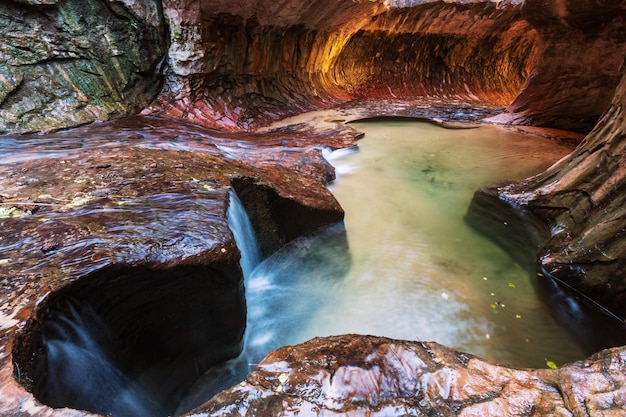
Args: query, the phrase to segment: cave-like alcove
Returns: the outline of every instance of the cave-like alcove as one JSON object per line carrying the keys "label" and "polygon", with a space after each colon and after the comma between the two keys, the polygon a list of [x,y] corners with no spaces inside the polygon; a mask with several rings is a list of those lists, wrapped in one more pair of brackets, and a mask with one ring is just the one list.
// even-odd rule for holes
{"label": "cave-like alcove", "polygon": [[38,308],[36,317],[22,331],[14,346],[15,376],[40,402],[53,407],[68,407],[117,416],[156,415],[171,415],[186,391],[206,369],[213,365],[239,355],[246,319],[243,285],[238,269],[226,266],[211,266],[193,265],[160,270],[138,267],[113,267],[92,274],[48,296]]}

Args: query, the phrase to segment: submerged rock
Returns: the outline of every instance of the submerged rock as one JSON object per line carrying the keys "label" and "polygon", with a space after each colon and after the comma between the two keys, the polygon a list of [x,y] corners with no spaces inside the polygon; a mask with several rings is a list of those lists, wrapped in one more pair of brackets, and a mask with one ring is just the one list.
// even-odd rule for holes
{"label": "submerged rock", "polygon": [[[626,319],[626,278],[624,274],[626,267],[626,246],[623,236],[626,229],[624,179],[626,168],[624,157],[624,145],[626,141],[626,125],[624,111],[626,104],[626,76],[624,76],[610,107],[596,127],[584,140],[575,151],[543,173],[529,179],[513,183],[502,183],[479,190],[470,211],[483,213],[472,216],[475,224],[492,219],[491,223],[501,223],[507,219],[514,225],[512,218],[493,210],[495,205],[508,207],[508,212],[526,223],[526,229],[535,235],[530,239],[522,237],[523,242],[516,247],[530,246],[539,263],[541,269],[607,308],[622,319]],[[501,237],[506,240],[507,233],[502,229]]]}

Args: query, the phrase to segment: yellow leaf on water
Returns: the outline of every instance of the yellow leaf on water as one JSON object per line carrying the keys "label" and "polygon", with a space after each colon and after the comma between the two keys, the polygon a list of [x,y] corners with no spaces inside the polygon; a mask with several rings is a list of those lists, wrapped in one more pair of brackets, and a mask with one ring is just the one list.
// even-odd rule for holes
{"label": "yellow leaf on water", "polygon": [[558,368],[557,364],[553,361],[549,360],[546,360],[546,364],[549,368],[553,369],[557,369]]}

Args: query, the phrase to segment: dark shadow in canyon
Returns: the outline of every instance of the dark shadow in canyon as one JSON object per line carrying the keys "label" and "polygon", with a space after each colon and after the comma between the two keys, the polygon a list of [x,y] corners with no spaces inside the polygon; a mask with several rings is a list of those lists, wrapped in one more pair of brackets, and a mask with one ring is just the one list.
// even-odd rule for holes
{"label": "dark shadow in canyon", "polygon": [[16,378],[43,403],[52,407],[70,407],[114,416],[171,415],[186,392],[199,376],[213,365],[238,355],[241,350],[246,315],[243,285],[231,271],[214,266],[182,266],[170,269],[157,270],[145,268],[109,268],[86,277],[49,296],[37,310],[37,319],[32,321],[16,340],[13,352],[16,365]]}

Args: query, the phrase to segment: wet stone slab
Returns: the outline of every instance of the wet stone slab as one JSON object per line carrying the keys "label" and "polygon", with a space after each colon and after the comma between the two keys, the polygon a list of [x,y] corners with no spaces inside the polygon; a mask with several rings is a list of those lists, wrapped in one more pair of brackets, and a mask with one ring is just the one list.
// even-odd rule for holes
{"label": "wet stone slab", "polygon": [[[131,314],[133,309],[127,303],[149,304],[160,300],[160,286],[166,292],[179,291],[167,280],[194,287],[196,281],[172,274],[168,279],[166,271],[183,271],[185,276],[233,283],[225,284],[234,304],[242,307],[237,311],[228,311],[235,323],[224,356],[236,355],[245,323],[242,275],[238,264],[240,255],[227,221],[226,212],[233,182],[245,183],[248,188],[269,191],[289,209],[324,213],[323,219],[341,220],[343,212],[324,184],[334,176],[333,168],[322,158],[322,146],[338,147],[354,139],[293,134],[223,136],[218,132],[168,120],[138,117],[39,136],[0,137],[0,298],[0,388],[3,398],[0,412],[26,412],[24,400],[32,397],[17,386],[13,376],[29,389],[35,385],[37,363],[32,358],[42,352],[41,341],[31,335],[42,331],[40,322],[60,301],[50,300],[60,293],[70,300],[78,296],[91,299],[89,308],[106,310],[107,303]],[[106,317],[109,327],[124,331],[123,317]],[[179,298],[160,308],[165,312],[185,304]],[[120,281],[129,279],[129,293],[125,294],[124,285],[106,284],[107,280]],[[216,358],[203,358],[205,368]],[[208,298],[201,303],[215,304]],[[214,324],[200,323],[209,329]]]}

